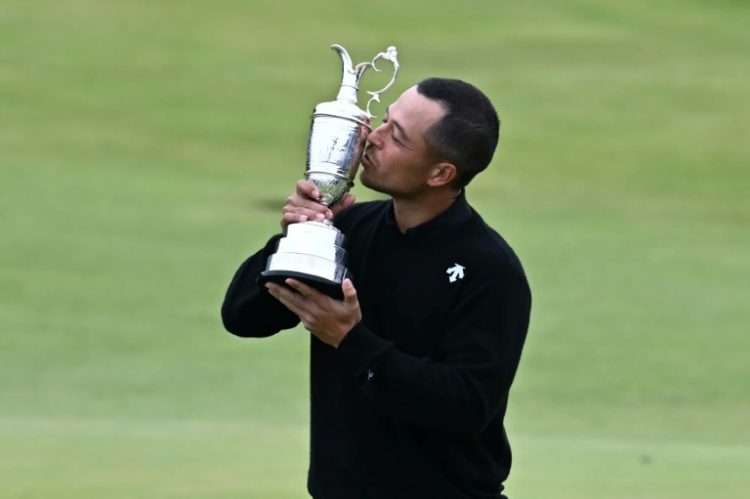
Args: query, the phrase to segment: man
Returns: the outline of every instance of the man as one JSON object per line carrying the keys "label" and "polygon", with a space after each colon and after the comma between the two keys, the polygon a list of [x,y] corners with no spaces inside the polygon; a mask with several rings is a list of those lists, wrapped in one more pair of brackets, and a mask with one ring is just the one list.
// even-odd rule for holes
{"label": "man", "polygon": [[346,237],[350,269],[357,282],[343,281],[343,301],[334,300],[295,280],[286,280],[287,286],[255,284],[281,235],[274,236],[263,249],[243,263],[230,285],[222,310],[225,327],[238,336],[265,337],[301,323],[311,333],[311,449],[308,490],[315,499],[421,499],[504,498],[502,484],[510,471],[511,455],[503,424],[509,390],[517,368],[528,325],[531,297],[522,266],[508,244],[467,204],[463,188],[490,163],[499,138],[499,119],[491,103],[477,88],[458,80],[430,78],[407,90],[389,107],[382,125],[371,132],[362,162],[361,184],[391,196],[391,200],[356,204],[351,194],[332,210],[314,201],[320,196],[311,182],[301,181],[283,209],[282,226],[312,219],[331,218]]}

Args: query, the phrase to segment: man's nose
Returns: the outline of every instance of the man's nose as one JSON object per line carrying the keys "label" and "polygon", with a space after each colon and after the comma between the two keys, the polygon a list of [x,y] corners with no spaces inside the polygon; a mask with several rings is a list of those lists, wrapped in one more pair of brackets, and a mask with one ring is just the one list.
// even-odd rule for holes
{"label": "man's nose", "polygon": [[380,145],[380,131],[383,125],[380,125],[369,133],[367,139],[368,142],[377,146]]}

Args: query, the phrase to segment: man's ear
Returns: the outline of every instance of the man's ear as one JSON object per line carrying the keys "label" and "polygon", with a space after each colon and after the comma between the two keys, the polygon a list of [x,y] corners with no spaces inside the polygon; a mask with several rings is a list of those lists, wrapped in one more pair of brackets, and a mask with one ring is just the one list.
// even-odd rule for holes
{"label": "man's ear", "polygon": [[432,172],[427,182],[432,187],[438,187],[452,183],[457,174],[457,170],[454,164],[447,162],[443,162],[432,165]]}

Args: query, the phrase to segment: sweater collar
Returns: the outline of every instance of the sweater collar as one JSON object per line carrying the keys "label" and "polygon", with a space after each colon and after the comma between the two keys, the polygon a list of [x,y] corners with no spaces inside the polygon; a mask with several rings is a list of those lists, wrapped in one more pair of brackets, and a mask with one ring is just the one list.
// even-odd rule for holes
{"label": "sweater collar", "polygon": [[393,200],[389,201],[386,209],[385,224],[399,235],[406,241],[418,242],[431,240],[443,234],[451,234],[453,230],[465,224],[471,218],[472,210],[466,199],[465,191],[463,189],[449,208],[432,219],[417,226],[409,229],[402,235],[395,220]]}

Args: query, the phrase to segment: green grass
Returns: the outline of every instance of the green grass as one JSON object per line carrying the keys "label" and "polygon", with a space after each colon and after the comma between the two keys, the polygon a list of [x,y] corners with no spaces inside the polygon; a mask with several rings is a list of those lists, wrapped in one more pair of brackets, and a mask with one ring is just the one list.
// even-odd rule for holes
{"label": "green grass", "polygon": [[[408,2],[126,1],[0,1],[0,476],[0,496],[12,498],[136,497],[303,498],[307,457],[307,332],[299,329],[262,341],[236,339],[222,331],[218,310],[234,268],[278,228],[278,210],[302,173],[310,110],[318,102],[334,98],[341,64],[327,46],[341,42],[359,62],[392,44],[399,46],[402,73],[387,102],[420,79],[433,74],[465,78],[481,87],[495,100],[503,119],[503,144],[493,166],[470,186],[469,199],[511,242],[524,261],[535,294],[532,324],[507,419],[516,461],[507,489],[514,499],[556,497],[583,499],[745,497],[750,483],[750,376],[747,302],[750,298],[750,217],[747,131],[750,127],[750,7],[739,1]],[[360,200],[374,197],[357,185]]]}

